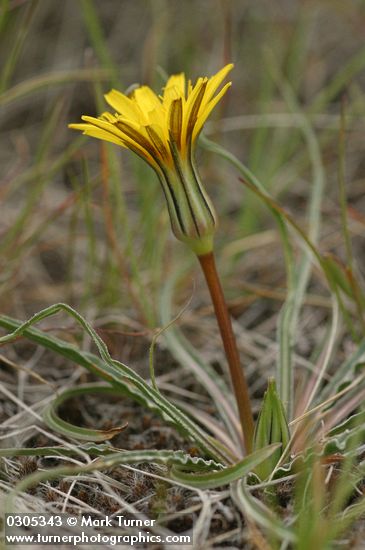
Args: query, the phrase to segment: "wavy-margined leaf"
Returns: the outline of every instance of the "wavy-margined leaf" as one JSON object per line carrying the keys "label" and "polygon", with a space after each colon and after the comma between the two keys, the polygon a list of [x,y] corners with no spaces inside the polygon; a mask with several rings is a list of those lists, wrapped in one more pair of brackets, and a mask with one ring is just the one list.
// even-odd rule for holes
{"label": "wavy-margined leaf", "polygon": [[[23,323],[6,316],[0,316],[0,325],[13,331],[11,333],[0,338],[0,345],[16,340],[19,336],[24,336],[37,343],[83,366],[118,389],[120,393],[131,397],[146,407],[161,415],[166,421],[174,425],[180,432],[193,441],[206,453],[216,460],[227,464],[231,463],[230,453],[224,453],[222,444],[216,445],[215,440],[207,434],[192,420],[164,397],[161,393],[148,385],[145,380],[129,367],[122,363],[111,358],[105,344],[94,330],[80,314],[66,304],[60,303],[51,306],[37,313],[30,319]],[[97,347],[100,357],[88,352],[81,351],[71,344],[32,328],[33,324],[56,314],[63,310],[75,319],[89,335]]]}
{"label": "wavy-margined leaf", "polygon": [[355,414],[350,417],[340,424],[339,424],[328,432],[327,437],[330,438],[339,434],[349,433],[355,428],[360,428],[365,430],[365,410]]}
{"label": "wavy-margined leaf", "polygon": [[218,470],[223,468],[223,465],[213,460],[206,460],[199,457],[193,457],[181,451],[161,450],[156,450],[126,451],[120,450],[109,455],[101,457],[90,463],[81,465],[67,465],[57,466],[45,471],[37,471],[22,479],[9,494],[6,504],[6,509],[9,513],[15,510],[14,504],[16,496],[22,491],[26,491],[30,488],[44,481],[49,481],[65,477],[109,469],[123,464],[156,463],[187,468],[198,471],[211,469]]}
{"label": "wavy-margined leaf", "polygon": [[0,457],[27,456],[75,456],[79,450],[87,453],[92,456],[103,457],[104,461],[105,467],[112,467],[116,465],[125,464],[157,463],[176,467],[189,469],[191,471],[201,471],[220,470],[224,469],[224,465],[213,460],[192,456],[180,450],[175,451],[171,450],[157,450],[153,449],[143,450],[129,450],[119,449],[107,444],[99,444],[88,443],[79,445],[74,449],[61,446],[28,448],[16,448],[0,449]]}
{"label": "wavy-margined leaf", "polygon": [[121,450],[115,454],[115,452],[101,459],[105,465],[107,464],[111,467],[120,464],[131,464],[148,463],[153,462],[186,469],[194,471],[209,470],[224,470],[224,465],[211,459],[204,459],[200,457],[192,456],[180,450],[176,451],[168,450],[142,450],[130,451]]}
{"label": "wavy-margined leaf", "polygon": [[359,452],[358,447],[353,444],[354,440],[360,441],[360,444],[365,442],[365,411],[361,411],[361,412],[354,414],[346,420],[340,424],[339,424],[329,432],[323,442],[323,455],[335,454],[338,453],[345,456],[349,453]]}
{"label": "wavy-margined leaf", "polygon": [[[357,455],[362,451],[361,443],[365,441],[365,410],[358,413],[354,414],[345,421],[338,425],[329,432],[323,440],[321,446],[312,447],[307,449],[306,452],[287,459],[286,462],[276,469],[272,479],[278,479],[296,473],[315,457],[325,464],[330,460],[341,461],[349,456]],[[354,441],[360,442],[360,445],[354,445]]]}
{"label": "wavy-margined leaf", "polygon": [[43,417],[48,426],[58,432],[68,437],[72,437],[80,440],[91,441],[103,441],[111,439],[122,431],[127,428],[128,423],[105,430],[100,430],[81,427],[72,424],[62,419],[58,414],[59,407],[66,401],[74,397],[89,394],[93,394],[97,393],[118,395],[118,391],[114,387],[98,384],[84,384],[71,389],[66,390],[57,396],[58,397],[50,403],[43,413]]}
{"label": "wavy-margined leaf", "polygon": [[180,467],[172,469],[171,474],[172,478],[178,481],[193,487],[203,489],[210,489],[219,487],[230,483],[238,479],[243,477],[253,470],[277,450],[280,445],[271,445],[267,447],[254,452],[249,455],[234,465],[227,467],[220,471],[209,473],[204,473],[197,475],[181,471]]}

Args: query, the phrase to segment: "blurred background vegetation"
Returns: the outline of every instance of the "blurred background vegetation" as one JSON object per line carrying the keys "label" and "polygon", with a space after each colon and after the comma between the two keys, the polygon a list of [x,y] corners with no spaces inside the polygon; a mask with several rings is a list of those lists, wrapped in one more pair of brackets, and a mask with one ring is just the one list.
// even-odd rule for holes
{"label": "blurred background vegetation", "polygon": [[[107,312],[127,314],[139,328],[159,325],[156,303],[168,269],[191,260],[189,253],[171,235],[163,198],[153,172],[130,153],[78,135],[67,128],[67,123],[79,121],[82,114],[96,115],[106,108],[102,95],[113,86],[124,91],[134,84],[148,84],[157,91],[164,85],[166,75],[183,71],[191,78],[213,74],[227,62],[234,61],[233,86],[207,126],[205,134],[226,147],[251,169],[306,230],[310,229],[307,214],[308,197],[316,177],[325,187],[325,199],[321,208],[324,218],[320,241],[321,250],[343,255],[338,189],[338,153],[341,101],[345,104],[347,122],[346,145],[346,172],[351,230],[358,250],[363,250],[363,177],[365,48],[363,40],[365,17],[363,1],[309,0],[201,0],[197,1],[129,0],[2,0],[0,26],[1,186],[0,246],[2,311],[20,319],[53,302],[66,301],[95,318]],[[221,222],[216,244],[232,312],[248,328],[266,322],[269,333],[275,328],[270,316],[277,314],[285,295],[285,275],[281,246],[273,218],[239,181],[235,168],[200,147],[198,154],[203,180],[216,206]],[[325,306],[326,300],[317,295],[311,299]],[[191,290],[191,279],[187,281],[188,294]]]}

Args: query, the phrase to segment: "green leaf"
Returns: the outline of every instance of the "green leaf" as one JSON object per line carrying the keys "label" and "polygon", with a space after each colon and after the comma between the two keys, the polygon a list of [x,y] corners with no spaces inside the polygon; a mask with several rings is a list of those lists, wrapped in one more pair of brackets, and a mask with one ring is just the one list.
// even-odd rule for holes
{"label": "green leaf", "polygon": [[348,274],[345,267],[336,256],[330,253],[323,255],[324,264],[327,270],[327,274],[340,289],[348,296],[354,300],[353,290],[348,278]]}
{"label": "green leaf", "polygon": [[66,476],[75,476],[80,474],[109,469],[116,466],[126,464],[148,463],[155,462],[168,465],[179,465],[193,470],[208,469],[221,469],[223,465],[211,460],[205,460],[201,458],[193,457],[181,451],[159,450],[146,450],[144,451],[120,451],[107,456],[103,456],[90,463],[79,465],[65,465],[57,466],[45,471],[43,470],[32,473],[21,480],[9,494],[5,502],[5,508],[9,514],[15,510],[15,498],[20,492],[25,491],[34,486],[42,482],[62,478]]}
{"label": "green leaf", "polygon": [[222,464],[212,460],[199,457],[191,456],[183,451],[165,450],[157,450],[153,449],[133,451],[115,448],[108,444],[101,444],[85,443],[73,448],[59,446],[28,448],[14,448],[0,449],[0,457],[28,456],[74,456],[81,452],[94,456],[104,457],[104,462],[108,468],[116,465],[125,464],[156,463],[183,468],[187,468],[192,471],[220,470],[224,468]]}
{"label": "green leaf", "polygon": [[352,415],[343,422],[339,424],[329,432],[324,440],[323,449],[323,455],[340,454],[344,456],[350,453],[359,453],[359,446],[354,445],[354,440],[361,442],[365,442],[365,410]]}
{"label": "green leaf", "polygon": [[273,454],[278,449],[279,445],[270,445],[249,455],[233,466],[227,467],[223,470],[218,472],[199,474],[199,475],[183,472],[178,468],[173,468],[171,472],[172,478],[178,481],[186,484],[192,487],[204,489],[210,489],[219,487],[237,480],[246,475]]}
{"label": "green leaf", "polygon": [[274,536],[282,542],[292,543],[292,544],[296,543],[297,538],[292,528],[285,525],[283,521],[277,516],[273,510],[269,508],[260,500],[252,495],[243,480],[232,486],[231,490],[232,498],[244,516],[266,530],[270,535]]}
{"label": "green leaf", "polygon": [[[60,303],[51,306],[39,312],[27,321],[23,323],[6,316],[0,316],[0,326],[10,329],[11,333],[0,338],[0,344],[14,341],[20,336],[24,336],[84,367],[109,383],[123,395],[128,395],[144,406],[157,413],[189,439],[194,441],[203,451],[216,460],[228,464],[232,463],[229,452],[225,453],[222,444],[216,445],[215,440],[206,433],[192,420],[177,407],[167,400],[161,393],[150,387],[144,379],[128,366],[111,358],[105,344],[94,330],[79,313],[66,304]],[[33,324],[41,320],[54,315],[62,311],[65,312],[74,318],[90,336],[97,347],[100,357],[90,353],[78,350],[75,346],[36,329],[32,328]]]}
{"label": "green leaf", "polygon": [[71,438],[88,441],[103,441],[111,439],[125,429],[129,423],[124,423],[123,425],[105,430],[90,429],[76,426],[62,419],[57,413],[58,408],[66,401],[76,396],[93,393],[113,394],[118,395],[118,390],[110,386],[95,384],[85,384],[62,392],[53,402],[52,401],[43,413],[43,417],[48,426],[58,432]]}
{"label": "green leaf", "polygon": [[273,471],[290,440],[290,434],[285,412],[283,405],[277,393],[275,379],[270,379],[268,383],[268,388],[264,396],[261,410],[256,425],[254,437],[254,449],[257,450],[264,448],[268,445],[273,444],[281,444],[274,453],[256,467],[255,472],[262,480],[267,479]]}

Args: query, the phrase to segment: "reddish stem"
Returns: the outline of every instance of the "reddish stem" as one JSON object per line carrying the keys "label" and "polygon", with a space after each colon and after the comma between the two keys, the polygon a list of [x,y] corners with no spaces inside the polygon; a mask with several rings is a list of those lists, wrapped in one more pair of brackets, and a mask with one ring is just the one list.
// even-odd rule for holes
{"label": "reddish stem", "polygon": [[230,317],[217,271],[213,251],[207,254],[198,256],[210,293],[222,339],[230,371],[231,381],[235,395],[244,438],[246,453],[248,454],[252,452],[252,446],[254,430],[254,424],[247,383],[240,362],[239,354],[234,334]]}

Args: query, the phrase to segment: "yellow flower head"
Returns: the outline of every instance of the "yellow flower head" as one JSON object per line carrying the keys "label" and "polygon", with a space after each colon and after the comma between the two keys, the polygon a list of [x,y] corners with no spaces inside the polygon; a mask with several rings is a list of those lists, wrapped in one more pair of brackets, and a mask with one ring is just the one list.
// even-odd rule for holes
{"label": "yellow flower head", "polygon": [[72,129],[82,130],[84,134],[115,143],[130,149],[142,157],[156,169],[163,164],[173,165],[173,153],[170,148],[173,141],[183,160],[188,155],[206,120],[215,106],[225,93],[232,82],[227,83],[216,95],[217,90],[233,66],[229,64],[212,77],[199,77],[194,87],[189,79],[187,87],[184,73],[171,76],[163,90],[163,96],[157,96],[153,90],[147,86],[138,87],[130,95],[126,95],[114,89],[105,95],[105,100],[117,112],[113,114],[106,112],[97,118],[85,115],[81,117],[84,123],[68,125]]}
{"label": "yellow flower head", "polygon": [[199,77],[194,86],[189,79],[188,84],[183,73],[171,76],[163,90],[163,96],[157,96],[153,90],[146,85],[134,89],[128,96],[114,89],[105,95],[106,102],[115,110],[114,114],[105,111],[100,117],[82,116],[83,123],[69,125],[70,128],[80,130],[87,135],[114,143],[132,150],[150,164],[156,172],[162,185],[168,206],[173,232],[178,239],[184,241],[198,254],[204,254],[211,250],[216,223],[214,209],[200,181],[194,162],[194,144],[208,116],[230,86],[231,82],[227,83],[217,92],[224,79],[233,67],[232,63],[228,64],[212,77]]}

